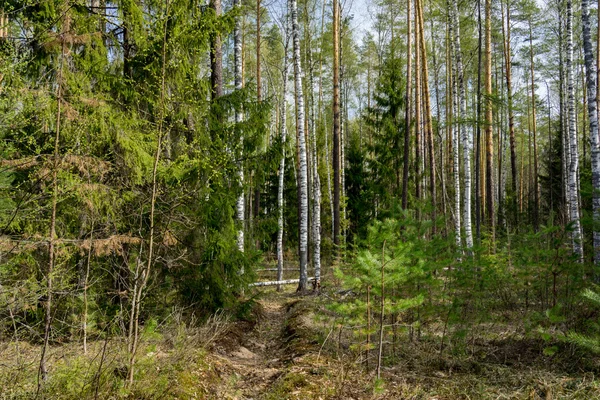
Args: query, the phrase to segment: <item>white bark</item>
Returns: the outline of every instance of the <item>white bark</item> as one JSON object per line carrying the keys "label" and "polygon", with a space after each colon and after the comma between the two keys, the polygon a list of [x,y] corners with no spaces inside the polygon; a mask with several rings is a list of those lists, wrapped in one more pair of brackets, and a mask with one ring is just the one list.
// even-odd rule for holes
{"label": "white bark", "polygon": [[[267,281],[261,282],[257,282],[249,284],[250,287],[257,287],[281,285],[292,284],[296,284],[300,283],[301,279],[291,279],[287,280]],[[314,281],[315,277],[311,277],[306,279],[308,281]]]}
{"label": "white bark", "polygon": [[296,102],[297,106],[296,111],[296,127],[298,135],[299,167],[298,175],[299,193],[299,246],[300,274],[298,291],[305,291],[307,282],[307,259],[308,237],[308,187],[307,152],[304,128],[304,120],[305,116],[303,91],[302,86],[302,75],[300,45],[300,36],[298,20],[297,0],[290,0],[292,22],[294,65],[294,73]]}
{"label": "white bark", "polygon": [[[471,216],[471,164],[472,136],[465,122],[466,116],[466,100],[464,76],[464,72],[460,39],[460,30],[458,14],[457,0],[451,0],[451,8],[450,12],[451,18],[450,22],[451,38],[454,43],[453,49],[455,57],[456,69],[457,99],[458,105],[457,124],[460,134],[462,143],[464,176],[463,221],[467,249],[473,248],[473,242]],[[455,163],[459,161],[455,159]]]}
{"label": "white bark", "polygon": [[600,139],[598,130],[597,97],[596,74],[592,41],[591,36],[590,18],[588,4],[588,0],[582,0],[582,18],[583,40],[585,59],[586,80],[588,101],[587,100],[590,131],[591,155],[591,159],[593,192],[593,213],[594,227],[593,231],[594,263],[600,266],[600,232],[597,225],[600,220]]}
{"label": "white bark", "polygon": [[573,244],[573,251],[577,255],[580,262],[583,262],[583,255],[582,232],[579,213],[579,168],[578,145],[575,118],[575,98],[573,76],[573,40],[572,17],[572,0],[567,0],[566,5],[566,33],[567,37],[566,52],[567,96],[567,108],[569,132],[568,141],[570,157],[568,168],[568,189],[569,194],[568,201],[569,218],[573,228],[572,234]]}
{"label": "white bark", "polygon": [[[456,87],[456,80],[457,72],[456,63],[452,63],[452,77],[451,81],[452,87],[452,96],[453,118],[451,130],[452,138],[452,150],[453,172],[453,176],[455,192],[454,202],[455,228],[455,238],[457,246],[460,249],[462,245],[461,234],[461,225],[460,186],[459,152],[458,126],[456,122],[458,111],[458,99]],[[448,11],[449,15],[449,44],[452,53],[454,50],[453,31],[454,32],[451,6],[449,5]]]}
{"label": "white bark", "polygon": [[[236,215],[239,225],[237,239],[237,243],[238,249],[242,252],[244,252],[244,211],[245,207],[244,202],[244,192],[243,187],[244,181],[244,177],[242,161],[243,141],[243,137],[240,138],[241,143],[239,156],[240,160],[238,163],[238,176],[240,188],[240,193],[236,202]],[[241,17],[237,16],[234,31],[234,71],[235,89],[239,91],[242,89],[242,40]],[[237,125],[243,121],[243,114],[241,109],[237,109],[235,116],[235,121]],[[240,0],[234,0],[234,7],[240,7]]]}
{"label": "white bark", "polygon": [[[289,67],[288,62],[289,30],[289,23],[286,23],[284,58],[283,81],[283,90],[280,131],[282,151],[278,175],[278,223],[277,246],[277,280],[280,281],[283,279],[283,244],[284,222],[283,213],[284,215],[284,195],[285,155],[285,148],[287,132],[287,89],[288,71]],[[281,288],[278,285],[278,290]]]}
{"label": "white bark", "polygon": [[321,255],[320,253],[321,243],[321,184],[318,169],[317,138],[313,123],[313,129],[311,129],[312,153],[312,157],[313,193],[313,206],[312,227],[313,249],[313,261],[315,277],[314,285],[317,290],[320,286],[321,264]]}

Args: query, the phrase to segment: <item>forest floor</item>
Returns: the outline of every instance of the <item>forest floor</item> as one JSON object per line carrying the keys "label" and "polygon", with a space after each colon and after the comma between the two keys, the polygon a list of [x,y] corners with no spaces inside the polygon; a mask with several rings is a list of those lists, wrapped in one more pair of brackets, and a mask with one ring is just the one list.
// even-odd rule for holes
{"label": "forest floor", "polygon": [[[343,328],[327,309],[335,292],[301,296],[294,293],[295,287],[288,287],[284,293],[278,293],[273,289],[261,289],[250,319],[233,321],[219,314],[200,328],[184,325],[145,327],[137,359],[135,384],[124,385],[127,361],[123,340],[90,341],[87,355],[83,355],[78,341],[52,347],[49,358],[51,378],[39,399],[234,399],[238,400],[321,399],[427,399],[431,400],[454,399],[600,399],[600,384],[596,378],[600,370],[600,365],[568,355],[563,358],[544,355],[540,343],[522,338],[495,339],[474,344],[459,356],[448,351],[440,353],[438,344],[425,340],[411,343],[403,336],[394,349],[395,357],[387,359],[382,368],[382,381],[375,380],[376,347],[372,350],[368,372],[361,355],[350,345],[358,340],[349,330]],[[35,398],[39,345],[0,341],[0,400]]]}

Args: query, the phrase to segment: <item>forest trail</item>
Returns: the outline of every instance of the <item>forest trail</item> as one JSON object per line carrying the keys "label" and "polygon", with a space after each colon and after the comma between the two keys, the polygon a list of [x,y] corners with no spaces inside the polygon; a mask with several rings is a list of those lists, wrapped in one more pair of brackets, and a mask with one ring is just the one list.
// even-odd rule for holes
{"label": "forest trail", "polygon": [[286,302],[290,299],[286,296],[282,295],[259,300],[261,314],[256,324],[252,327],[248,324],[237,324],[224,341],[216,346],[216,356],[222,358],[231,369],[231,383],[238,399],[259,399],[268,389],[286,370],[285,357],[285,348],[286,340],[284,332],[286,320]]}

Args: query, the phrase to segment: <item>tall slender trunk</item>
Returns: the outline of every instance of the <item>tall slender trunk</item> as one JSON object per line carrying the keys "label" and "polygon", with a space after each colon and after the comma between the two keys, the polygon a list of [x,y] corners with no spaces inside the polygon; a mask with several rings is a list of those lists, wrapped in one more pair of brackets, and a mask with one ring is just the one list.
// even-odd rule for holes
{"label": "tall slender trunk", "polygon": [[[257,101],[259,104],[262,100],[262,91],[261,68],[261,0],[257,0],[256,3],[256,73],[257,95]],[[260,199],[261,195],[260,184],[260,180],[256,179],[254,191],[254,195],[253,214],[255,219],[259,218],[260,210]],[[260,244],[258,240],[256,240],[256,247],[259,248]]]}
{"label": "tall slender trunk", "polygon": [[[439,71],[438,58],[436,49],[438,45],[436,34],[436,30],[434,26],[434,20],[432,17],[430,20],[432,59],[432,64],[434,75],[434,83],[436,112],[436,126],[435,137],[439,142],[438,160],[436,163],[436,175],[439,170],[439,178],[441,186],[441,196],[439,196],[441,201],[442,214],[446,216],[446,184],[445,180],[446,178],[444,160],[444,150],[443,139],[440,132],[441,120],[440,93]],[[444,236],[447,236],[447,230],[444,226]]]}
{"label": "tall slender trunk", "polygon": [[[482,46],[483,38],[482,29],[481,6],[481,0],[477,0],[478,18],[478,47],[477,82],[477,118],[476,131],[475,154],[475,198],[476,234],[476,238],[479,244],[481,240],[481,190],[482,186],[480,181],[481,177],[481,122],[481,92]],[[487,34],[487,20],[486,22],[486,36]],[[486,13],[487,11],[487,0],[486,1]]]}
{"label": "tall slender trunk", "polygon": [[311,145],[310,168],[312,179],[311,191],[312,203],[311,233],[312,239],[312,259],[315,276],[314,275],[313,289],[317,292],[320,288],[321,265],[321,183],[318,168],[318,157],[317,136],[315,126],[315,115],[314,108],[315,104],[314,97],[314,79],[312,55],[312,40],[310,30],[310,24],[308,4],[306,2],[305,13],[305,23],[306,59],[309,71],[308,84],[308,91],[307,95],[310,102],[310,124],[309,133]]}
{"label": "tall slender trunk", "polygon": [[417,11],[419,23],[420,37],[421,44],[420,46],[421,52],[423,79],[423,94],[425,102],[425,121],[427,140],[429,168],[430,168],[430,177],[429,175],[432,209],[431,217],[433,222],[432,229],[432,234],[436,235],[436,221],[437,217],[436,210],[437,205],[436,200],[436,182],[435,171],[436,167],[435,158],[433,130],[431,112],[429,81],[426,44],[424,37],[424,24],[422,0],[416,0],[417,4]]}
{"label": "tall slender trunk", "polygon": [[[587,102],[589,119],[591,152],[592,182],[594,192],[593,195],[593,213],[594,225],[593,234],[594,262],[596,266],[600,266],[600,231],[597,226],[600,221],[600,138],[598,128],[598,121],[597,102],[598,98],[596,77],[598,76],[594,73],[594,57],[591,36],[590,18],[588,6],[588,0],[582,0],[582,17],[583,39],[585,58],[586,81],[588,101]],[[599,272],[595,270],[594,277],[597,282],[598,280]],[[600,47],[598,50],[600,55]]]}
{"label": "tall slender trunk", "polygon": [[340,244],[340,177],[340,125],[341,121],[340,108],[340,80],[339,76],[340,68],[339,64],[340,56],[340,26],[339,5],[338,0],[333,0],[333,155],[334,193],[334,212],[333,216],[334,222],[334,243],[336,253]]}
{"label": "tall slender trunk", "polygon": [[[451,22],[450,26],[453,34],[455,62],[456,66],[456,71],[458,107],[458,128],[462,141],[464,178],[463,211],[463,217],[466,246],[467,249],[472,249],[473,245],[472,227],[471,220],[471,160],[472,138],[465,122],[467,112],[466,107],[466,100],[463,63],[462,58],[462,53],[460,41],[460,26],[458,14],[457,0],[451,0]],[[455,163],[459,162],[456,159]]]}
{"label": "tall slender trunk", "polygon": [[[238,166],[238,176],[240,187],[240,193],[236,202],[236,216],[239,225],[238,227],[237,244],[239,251],[244,252],[244,220],[245,202],[243,184],[244,186],[244,176],[242,160],[243,144],[243,136],[240,140],[240,150],[238,154],[239,159]],[[235,89],[239,91],[242,89],[243,80],[242,71],[242,54],[243,50],[242,37],[242,25],[241,16],[238,16],[235,21],[234,36],[234,77]],[[235,119],[236,124],[240,124],[243,119],[243,113],[241,109],[236,110]],[[241,4],[241,0],[234,0],[234,7],[239,8]]]}
{"label": "tall slender trunk", "polygon": [[533,160],[534,164],[533,171],[533,180],[534,202],[533,212],[534,228],[537,231],[539,227],[539,219],[540,201],[538,179],[538,163],[537,140],[537,129],[536,112],[535,89],[534,57],[533,49],[531,20],[529,22],[530,62],[531,86],[532,108],[532,122],[533,144]]}
{"label": "tall slender trunk", "polygon": [[486,96],[485,117],[486,164],[486,190],[488,194],[486,207],[487,215],[487,221],[493,239],[495,235],[494,198],[492,194],[494,191],[493,172],[493,117],[492,102],[491,98],[492,94],[492,64],[491,41],[491,0],[486,0],[485,4],[485,92]]}
{"label": "tall slender trunk", "polygon": [[[219,33],[214,33],[211,39],[210,55],[211,71],[211,80],[212,100],[222,96],[223,92],[223,86],[222,82],[223,78],[222,67],[222,48],[221,37]],[[214,12],[217,17],[221,17],[222,11],[221,0],[210,0],[209,6]]]}
{"label": "tall slender trunk", "polygon": [[296,127],[298,134],[298,153],[299,167],[298,176],[299,198],[299,250],[300,272],[298,291],[303,292],[306,290],[307,278],[308,234],[308,181],[307,158],[307,149],[304,128],[304,99],[302,85],[302,75],[300,44],[300,36],[298,18],[297,0],[290,0],[290,4],[292,24],[294,62],[294,72],[296,107]]}
{"label": "tall slender trunk", "polygon": [[[503,9],[502,12],[503,18],[502,27],[504,43],[505,74],[507,95],[508,107],[509,136],[510,144],[511,178],[511,187],[514,194],[517,194],[517,171],[515,131],[513,103],[512,80],[512,65],[511,42],[511,17],[510,0],[507,0],[506,9],[506,17],[504,17],[504,11]],[[515,222],[518,222],[518,219],[515,212]],[[502,1],[502,8],[504,8],[504,4]]]}
{"label": "tall slender trunk", "polygon": [[449,71],[450,79],[451,105],[449,108],[451,116],[448,124],[451,131],[450,152],[452,161],[454,186],[454,205],[455,237],[457,248],[461,249],[462,245],[461,219],[460,186],[459,151],[458,126],[455,116],[461,114],[458,112],[457,81],[457,68],[452,56],[455,50],[455,44],[453,36],[454,32],[452,25],[454,24],[453,13],[453,5],[449,2],[454,0],[448,1],[448,40],[449,46],[448,61],[448,65],[451,65],[451,72]]}
{"label": "tall slender trunk", "polygon": [[568,203],[569,201],[568,168],[570,161],[570,152],[568,142],[569,130],[567,114],[566,89],[566,79],[564,46],[565,24],[563,13],[562,2],[560,2],[558,12],[559,20],[558,25],[559,74],[559,111],[560,117],[561,149],[562,154],[561,159],[561,177],[562,181],[561,190],[561,198],[563,205],[561,212],[565,224],[568,223],[569,217]]}
{"label": "tall slender trunk", "polygon": [[572,17],[572,0],[566,0],[566,33],[567,37],[566,50],[567,99],[567,112],[568,116],[570,160],[568,167],[568,177],[569,197],[568,202],[569,216],[569,220],[573,227],[572,237],[573,241],[573,251],[578,257],[580,263],[584,261],[582,234],[579,211],[579,162],[577,133],[575,123],[575,94],[573,78],[573,40]]}
{"label": "tall slender trunk", "polygon": [[403,176],[402,199],[402,208],[405,209],[408,207],[408,183],[410,162],[409,164],[410,150],[411,115],[412,111],[411,107],[412,101],[412,95],[411,91],[412,87],[412,45],[411,22],[411,0],[407,0],[407,61],[406,72],[407,76],[406,85],[406,97],[405,124],[403,158]]}
{"label": "tall slender trunk", "polygon": [[139,317],[143,292],[147,285],[150,276],[154,253],[155,229],[155,210],[158,192],[158,170],[163,140],[165,136],[164,133],[166,78],[166,67],[167,57],[166,53],[167,43],[167,20],[169,13],[169,0],[166,0],[166,4],[163,17],[164,21],[163,36],[162,41],[161,74],[160,78],[161,82],[159,98],[159,115],[157,116],[158,128],[158,140],[154,156],[154,160],[152,174],[152,189],[150,203],[150,212],[149,223],[150,225],[148,243],[148,257],[145,266],[136,277],[136,290],[133,294],[134,301],[132,303],[132,318],[134,322],[133,331],[129,335],[134,337],[130,347],[128,378],[129,384],[133,383],[134,377],[134,368],[139,336]]}
{"label": "tall slender trunk", "polygon": [[421,45],[419,24],[418,7],[418,0],[415,0],[414,34],[415,54],[415,74],[414,93],[415,115],[415,196],[417,203],[417,218],[420,218],[420,210],[421,206],[420,202],[422,195],[421,193],[422,171],[421,167],[422,163],[422,143],[423,137],[422,133],[421,108],[421,92],[422,87],[421,82],[421,53],[420,49]]}
{"label": "tall slender trunk", "polygon": [[42,383],[48,379],[47,353],[49,345],[52,320],[53,293],[54,289],[53,284],[53,277],[56,258],[56,222],[58,198],[58,169],[60,164],[59,159],[59,152],[61,128],[62,100],[63,92],[63,71],[66,54],[66,42],[63,35],[68,32],[69,27],[66,22],[62,28],[61,39],[61,51],[59,57],[59,61],[57,75],[56,95],[57,101],[56,122],[53,155],[52,178],[52,191],[51,210],[50,227],[48,249],[48,266],[46,272],[46,300],[44,310],[44,333],[42,350],[40,360],[38,376],[38,393],[41,388]]}
{"label": "tall slender trunk", "polygon": [[[287,86],[289,65],[288,58],[288,51],[290,35],[289,22],[289,14],[286,19],[284,55],[283,82],[283,91],[281,108],[280,131],[281,142],[282,148],[282,152],[278,174],[278,193],[277,197],[278,211],[277,255],[277,281],[283,281],[283,276],[284,260],[283,255],[284,251],[283,246],[284,220],[284,198],[285,156],[287,129]],[[281,291],[281,286],[277,285],[277,290]]]}

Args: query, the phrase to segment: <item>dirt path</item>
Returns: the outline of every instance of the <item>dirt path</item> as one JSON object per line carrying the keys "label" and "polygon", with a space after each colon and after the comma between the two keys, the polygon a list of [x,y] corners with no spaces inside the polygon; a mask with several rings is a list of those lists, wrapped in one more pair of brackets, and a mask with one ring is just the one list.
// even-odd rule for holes
{"label": "dirt path", "polygon": [[263,312],[258,322],[253,328],[248,325],[238,326],[239,331],[236,342],[230,344],[228,349],[224,348],[219,349],[218,354],[229,366],[232,370],[232,385],[238,399],[259,399],[273,382],[284,372],[286,367],[283,360],[284,354],[284,342],[283,331],[285,320],[285,298],[259,300]]}

